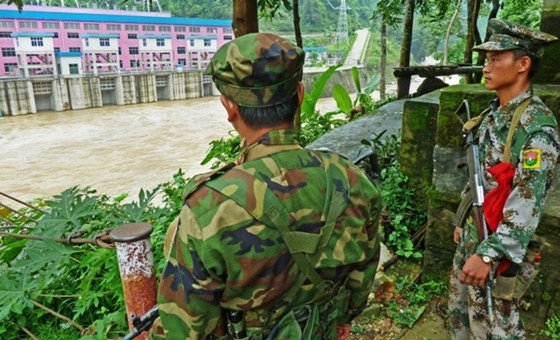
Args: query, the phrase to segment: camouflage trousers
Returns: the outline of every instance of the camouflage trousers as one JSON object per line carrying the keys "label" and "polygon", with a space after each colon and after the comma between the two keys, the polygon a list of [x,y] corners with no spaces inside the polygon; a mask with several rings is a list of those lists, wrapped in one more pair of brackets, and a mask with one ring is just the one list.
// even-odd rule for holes
{"label": "camouflage trousers", "polygon": [[495,321],[491,323],[487,314],[487,306],[486,289],[462,284],[459,280],[465,260],[475,252],[477,240],[472,240],[472,232],[469,238],[469,228],[465,226],[462,236],[454,257],[449,286],[449,311],[448,324],[452,339],[525,339],[525,334],[523,324],[514,301],[509,301],[493,298]]}

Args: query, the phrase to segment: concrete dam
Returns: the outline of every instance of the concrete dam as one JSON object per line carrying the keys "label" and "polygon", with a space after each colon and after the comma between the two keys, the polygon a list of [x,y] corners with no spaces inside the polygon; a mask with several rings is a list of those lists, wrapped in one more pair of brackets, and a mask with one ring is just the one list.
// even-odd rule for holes
{"label": "concrete dam", "polygon": [[170,72],[121,74],[84,75],[68,77],[37,77],[26,79],[13,79],[0,81],[0,116],[13,116],[34,113],[41,111],[63,111],[101,107],[107,105],[125,105],[155,102],[159,100],[176,100],[202,97],[206,95],[217,94],[209,77],[205,76],[199,71],[168,71]]}

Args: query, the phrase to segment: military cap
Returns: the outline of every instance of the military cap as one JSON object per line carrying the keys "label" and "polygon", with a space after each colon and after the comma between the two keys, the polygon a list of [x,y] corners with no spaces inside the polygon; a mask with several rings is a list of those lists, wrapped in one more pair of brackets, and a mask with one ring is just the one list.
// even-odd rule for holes
{"label": "military cap", "polygon": [[497,19],[491,19],[488,25],[488,29],[491,35],[489,40],[473,48],[476,51],[502,51],[518,49],[524,50],[532,54],[536,57],[541,57],[545,46],[557,40],[555,36],[519,25],[510,23]]}
{"label": "military cap", "polygon": [[220,92],[241,106],[250,107],[267,107],[281,103],[291,98],[296,92],[301,76],[304,60],[304,51],[283,38],[270,33],[252,33],[237,38],[223,45],[215,54],[206,70],[206,74],[212,75],[214,83]]}

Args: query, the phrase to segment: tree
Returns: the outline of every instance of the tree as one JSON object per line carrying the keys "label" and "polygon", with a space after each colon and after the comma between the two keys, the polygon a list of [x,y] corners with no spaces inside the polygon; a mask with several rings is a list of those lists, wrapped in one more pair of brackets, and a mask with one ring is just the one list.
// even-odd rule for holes
{"label": "tree", "polygon": [[[416,0],[406,0],[403,35],[401,46],[400,64],[398,65],[401,67],[406,67],[410,66],[410,62],[411,46],[413,26],[415,6],[416,4]],[[408,95],[409,93],[411,77],[407,76],[405,77],[399,77],[397,81],[397,97],[402,98]]]}
{"label": "tree", "polygon": [[233,17],[232,22],[233,30],[235,37],[239,37],[249,33],[254,33],[259,31],[258,26],[258,19],[257,0],[233,0],[232,6],[233,10]]}
{"label": "tree", "polygon": [[381,99],[385,99],[386,91],[386,79],[387,57],[387,25],[394,28],[401,22],[402,8],[401,4],[399,0],[391,0],[387,1],[382,1],[378,2],[371,19],[380,19],[380,45],[381,49],[379,71],[380,69],[380,80],[379,87]]}
{"label": "tree", "polygon": [[462,1],[463,0],[458,0],[457,3],[455,10],[451,18],[448,26],[446,32],[444,43],[444,50],[443,65],[447,65],[448,63],[449,40],[449,39],[452,27],[459,13],[461,7]]}

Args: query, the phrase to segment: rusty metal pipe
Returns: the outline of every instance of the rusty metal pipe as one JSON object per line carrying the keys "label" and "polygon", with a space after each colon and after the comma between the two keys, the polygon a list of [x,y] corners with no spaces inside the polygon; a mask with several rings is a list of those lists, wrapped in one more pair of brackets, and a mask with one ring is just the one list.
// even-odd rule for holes
{"label": "rusty metal pipe", "polygon": [[[156,303],[156,279],[151,248],[150,235],[153,229],[152,225],[145,223],[129,223],[121,226],[111,231],[110,236],[115,242],[127,314],[129,329],[133,331],[132,317],[142,315],[149,311]],[[149,332],[144,332],[136,338],[141,339],[146,339]]]}

